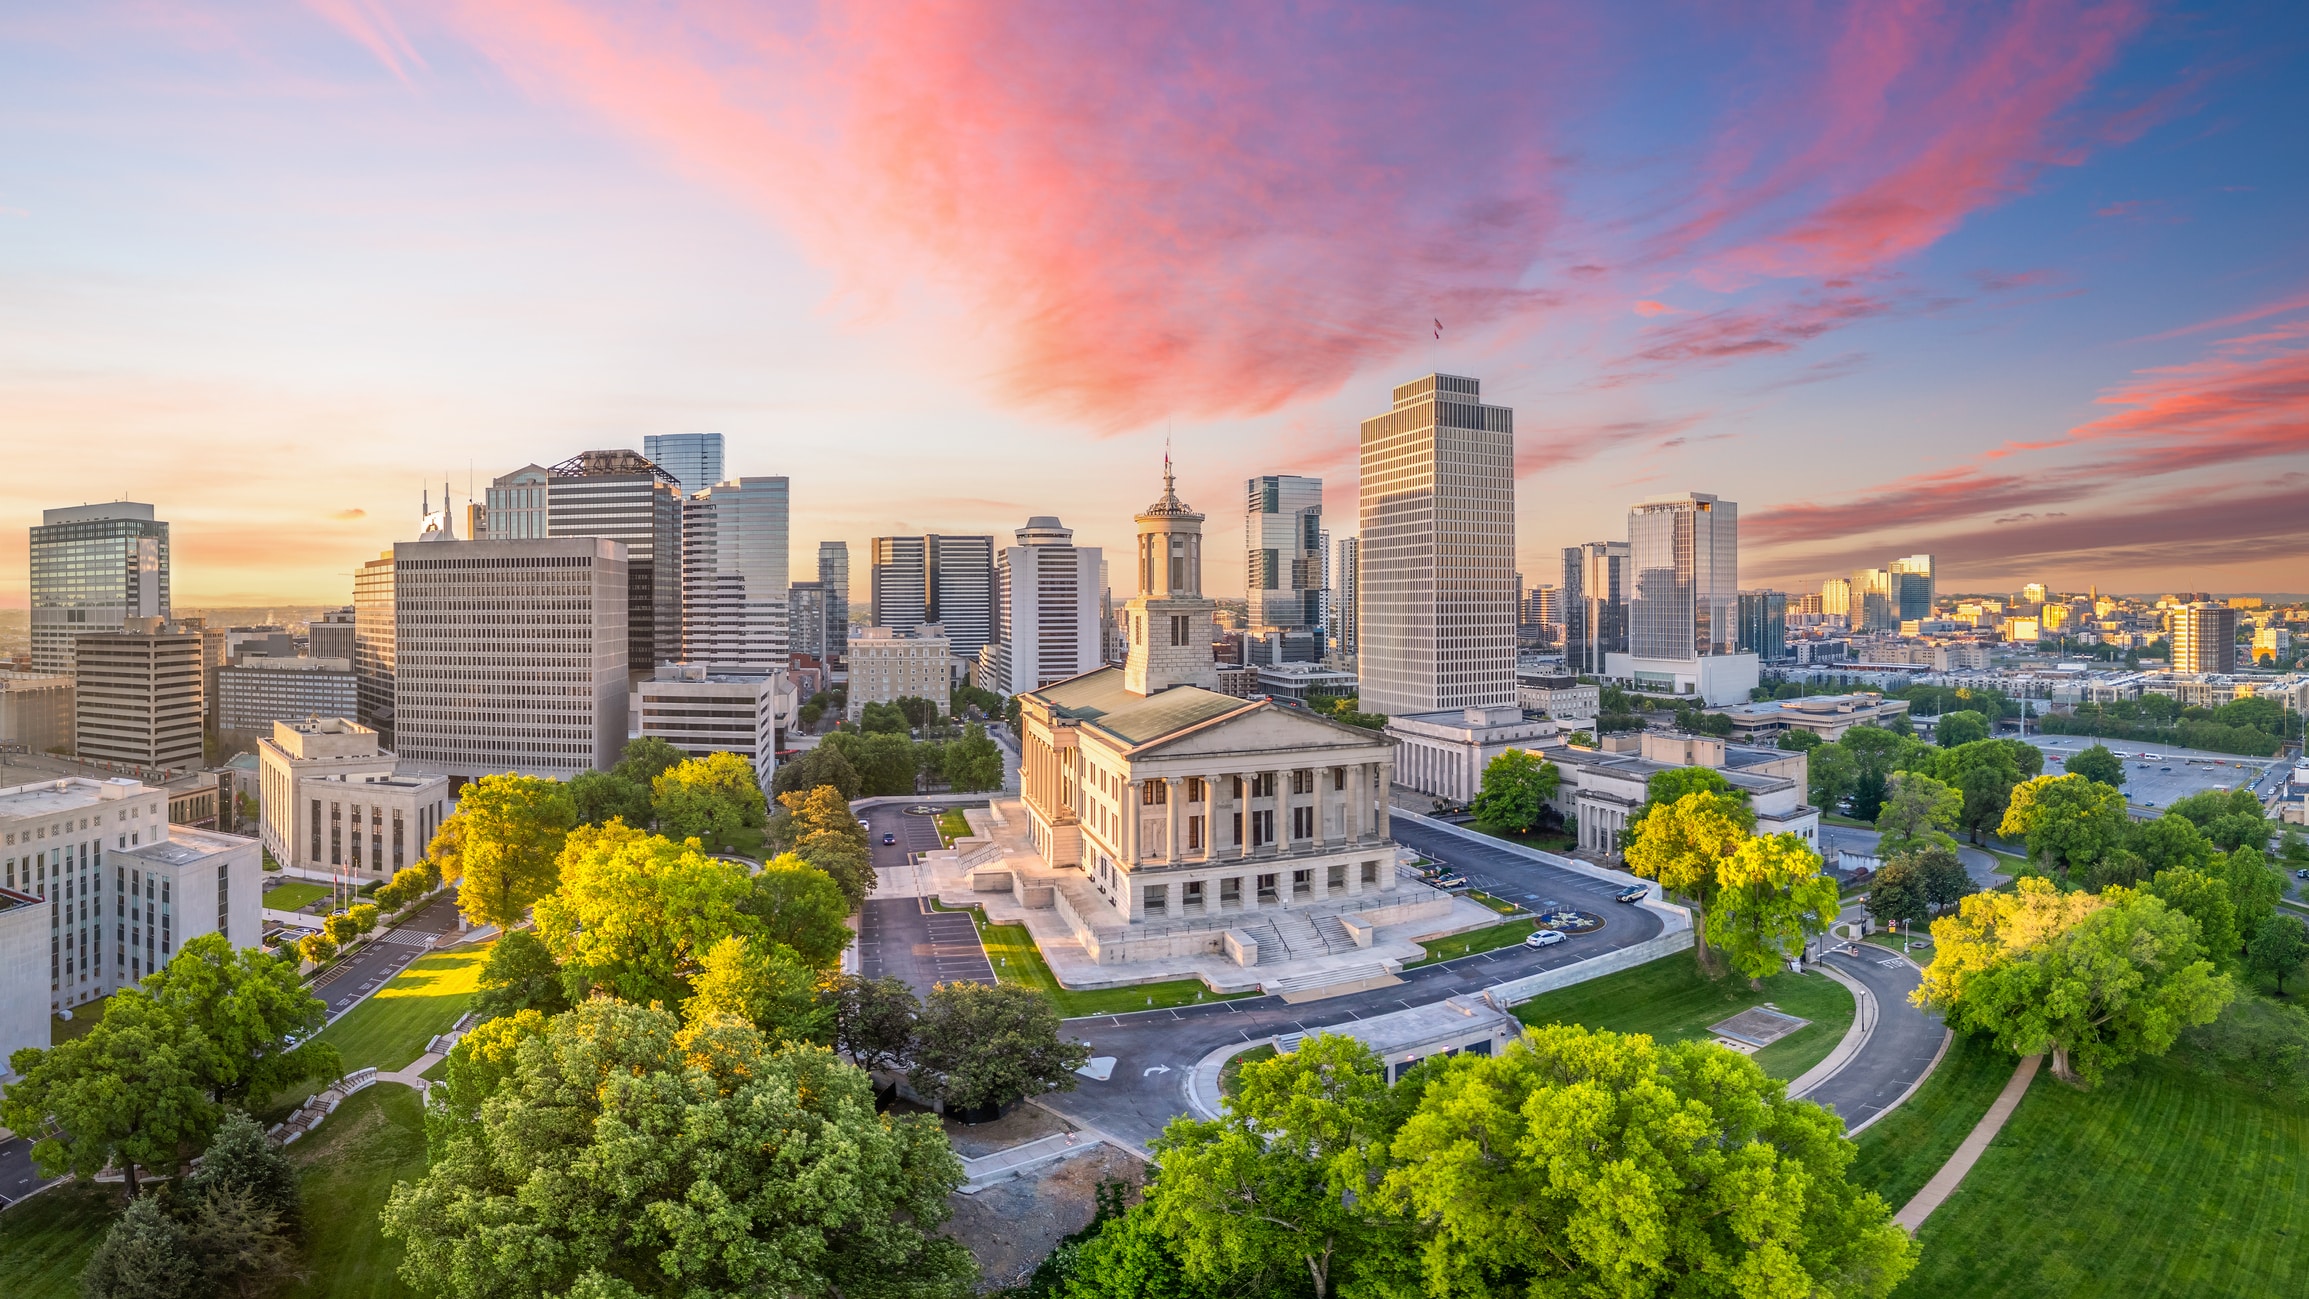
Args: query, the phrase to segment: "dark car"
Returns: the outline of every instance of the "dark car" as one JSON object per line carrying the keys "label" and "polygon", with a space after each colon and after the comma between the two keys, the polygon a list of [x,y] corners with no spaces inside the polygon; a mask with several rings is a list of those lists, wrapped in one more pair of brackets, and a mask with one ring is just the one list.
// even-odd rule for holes
{"label": "dark car", "polygon": [[894,833],[883,833],[881,841],[883,845],[894,845],[896,842],[896,837]]}
{"label": "dark car", "polygon": [[1642,901],[1648,896],[1649,890],[1646,886],[1631,886],[1620,891],[1614,896],[1617,903],[1630,904]]}

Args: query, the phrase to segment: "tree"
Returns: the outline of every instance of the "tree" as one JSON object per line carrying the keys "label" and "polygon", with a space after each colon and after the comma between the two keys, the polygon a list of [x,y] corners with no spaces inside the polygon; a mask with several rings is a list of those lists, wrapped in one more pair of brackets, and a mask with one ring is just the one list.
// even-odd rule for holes
{"label": "tree", "polygon": [[910,726],[916,728],[927,728],[937,723],[942,711],[938,703],[930,699],[918,696],[901,696],[894,701],[894,705]]}
{"label": "tree", "polygon": [[349,913],[340,912],[330,916],[323,921],[323,932],[340,950],[353,944],[362,935],[358,923]]}
{"label": "tree", "polygon": [[1701,791],[1684,795],[1671,803],[1649,807],[1632,825],[1624,855],[1629,870],[1640,877],[1656,880],[1666,889],[1689,900],[1696,914],[1696,958],[1703,973],[1714,974],[1717,963],[1706,937],[1705,915],[1717,892],[1719,866],[1750,838],[1755,814],[1743,803],[1723,794]]}
{"label": "tree", "polygon": [[297,1275],[297,1252],[290,1231],[291,1218],[261,1202],[255,1193],[244,1188],[216,1185],[196,1195],[186,1207],[185,1238],[188,1251],[198,1262],[210,1293],[249,1296],[272,1294]]}
{"label": "tree", "polygon": [[1952,748],[1990,738],[1990,724],[1984,715],[1977,711],[1961,710],[1941,715],[1936,728],[1937,743],[1944,748]]}
{"label": "tree", "polygon": [[2169,906],[2197,922],[2200,942],[2210,956],[2231,959],[2240,950],[2241,939],[2235,917],[2235,909],[2225,880],[2187,866],[2177,866],[2158,871],[2143,890],[2161,899]]}
{"label": "tree", "polygon": [[2206,791],[2175,800],[2167,812],[2186,818],[2200,828],[2211,843],[2222,851],[2231,852],[2243,846],[2266,851],[2272,830],[2257,797],[2249,787],[2230,791]]}
{"label": "tree", "polygon": [[560,888],[535,904],[536,936],[560,967],[571,1001],[597,987],[633,1004],[678,1007],[690,994],[689,978],[707,949],[727,935],[756,933],[758,925],[743,909],[752,885],[745,867],[613,822],[603,827],[581,827],[569,835],[559,866]]}
{"label": "tree", "polygon": [[1776,747],[1783,751],[1802,752],[1809,752],[1821,746],[1823,742],[1822,738],[1815,732],[1800,730],[1790,730],[1781,733],[1776,742]]}
{"label": "tree", "polygon": [[739,902],[740,910],[754,922],[750,931],[766,941],[786,946],[813,969],[833,968],[855,936],[844,921],[853,909],[838,880],[794,854],[781,854],[752,875],[747,895]]}
{"label": "tree", "polygon": [[845,792],[845,797],[868,796],[900,796],[914,793],[919,766],[919,747],[904,734],[902,718],[898,732],[878,734],[840,732],[827,736],[818,747],[841,752],[857,773],[857,794]]}
{"label": "tree", "polygon": [[303,961],[318,965],[326,962],[336,955],[339,945],[325,933],[307,933],[298,940],[297,951]]}
{"label": "tree", "polygon": [[906,715],[895,703],[869,702],[862,706],[859,721],[859,730],[866,735],[888,735],[907,736],[912,728]]}
{"label": "tree", "polygon": [[911,1058],[920,1003],[907,982],[888,975],[874,980],[847,974],[832,977],[820,991],[831,1012],[834,1044],[863,1069],[891,1072],[905,1067]]}
{"label": "tree", "polygon": [[1875,822],[1880,835],[1880,852],[1887,858],[1937,843],[1954,848],[1954,840],[1946,832],[1960,824],[1964,801],[1962,792],[1922,772],[1910,771],[1893,774],[1888,784],[1886,796]]}
{"label": "tree", "polygon": [[578,824],[601,825],[615,819],[633,826],[646,828],[652,824],[651,786],[629,780],[613,771],[585,771],[572,778],[568,785],[574,817]]}
{"label": "tree", "polygon": [[2284,884],[2282,875],[2268,865],[2264,854],[2249,844],[2213,858],[2207,869],[2224,879],[2228,885],[2240,935],[2256,933],[2264,920],[2274,914],[2277,901],[2283,896]]}
{"label": "tree", "polygon": [[1939,1012],[1952,1028],[1991,1035],[2002,1047],[2022,1055],[2050,1052],[2056,1077],[2087,1087],[2105,1070],[2143,1054],[2162,1054],[2184,1026],[2210,1022],[2234,994],[2233,986],[2204,959],[2196,922],[2152,895],[2119,888],[2102,895],[2062,893],[2042,878],[2022,877],[2013,893],[1977,893],[1964,900],[1957,915],[1933,923],[1936,952],[1911,1000]]}
{"label": "tree", "polygon": [[621,751],[619,760],[612,769],[612,774],[642,790],[650,790],[660,775],[688,760],[690,755],[662,738],[651,735],[630,739]]}
{"label": "tree", "polygon": [[326,1005],[305,986],[294,963],[256,948],[234,949],[225,936],[211,932],[186,941],[168,964],[145,980],[138,992],[151,1000],[157,1013],[179,1017],[188,1030],[187,1041],[197,1044],[189,1056],[200,1086],[212,1101],[246,1107],[298,1082],[338,1077],[343,1065],[334,1047],[313,1039],[292,1047],[292,1039],[314,1035],[327,1022]]}
{"label": "tree", "polygon": [[[1965,801],[1958,825],[1978,844],[1985,834],[1999,825],[2006,813],[2012,788],[2024,778],[2023,769],[2018,765],[2011,741],[1981,740],[1941,750],[1931,767],[1936,778],[1957,788]],[[2024,745],[2030,754],[2042,758],[2038,750]]]}
{"label": "tree", "polygon": [[993,986],[972,982],[954,982],[937,985],[925,1002],[917,1025],[910,1079],[917,1092],[943,1102],[948,1109],[972,1110],[1005,1105],[1022,1098],[1054,1090],[1073,1090],[1076,1070],[1088,1061],[1088,1048],[1060,1035],[1060,1020],[1049,998],[1037,990],[1014,984]]}
{"label": "tree", "polygon": [[459,880],[459,908],[470,922],[509,928],[518,923],[532,902],[552,891],[558,881],[556,862],[576,817],[566,787],[552,780],[508,774],[485,776],[465,787],[454,813],[444,822],[443,833],[456,826],[453,851],[443,854],[438,835],[431,855],[443,865],[444,878]]}
{"label": "tree", "polygon": [[380,1217],[384,1233],[406,1247],[400,1276],[416,1289],[458,1299],[508,1295],[628,1297],[644,1294],[881,1296],[946,1294],[968,1286],[973,1268],[962,1245],[935,1234],[963,1172],[932,1116],[880,1117],[866,1075],[814,1045],[773,1047],[751,1026],[721,1019],[685,1029],[670,1012],[597,999],[544,1023],[542,1032],[516,1043],[510,1073],[466,1116],[449,1107],[436,1120],[435,1154],[421,1180],[397,1184]]}
{"label": "tree", "polygon": [[1481,823],[1519,834],[1527,834],[1541,822],[1560,786],[1561,774],[1556,765],[1523,749],[1510,748],[1497,755],[1486,765],[1479,792],[1469,808]]}
{"label": "tree", "polygon": [[[1148,1210],[1124,1213],[1096,1225],[1097,1230],[1075,1247],[1060,1245],[1023,1293],[1034,1297],[1047,1293],[1059,1299],[1266,1299],[1266,1294],[1247,1292],[1239,1281],[1224,1287],[1190,1279],[1174,1248]],[[1044,1268],[1064,1272],[1056,1288],[1046,1291],[1035,1289]],[[1276,1286],[1271,1293],[1280,1296],[1298,1294],[1299,1286]]]}
{"label": "tree", "polygon": [[2274,914],[2265,918],[2253,932],[2247,951],[2246,967],[2257,975],[2274,980],[2278,996],[2284,996],[2284,980],[2288,975],[2298,972],[2304,961],[2309,959],[2309,931],[2298,917]]}
{"label": "tree", "polygon": [[982,792],[998,790],[1003,786],[1005,765],[1001,748],[987,735],[983,725],[973,722],[966,726],[963,737],[947,750],[943,769],[948,783],[957,792]]}
{"label": "tree", "polygon": [[89,1180],[109,1164],[122,1168],[132,1197],[140,1190],[139,1169],[173,1169],[215,1128],[219,1110],[203,1085],[198,1059],[207,1048],[178,1009],[157,1004],[141,987],[116,992],[102,1020],[85,1036],[45,1048],[22,1048],[8,1062],[19,1077],[0,1098],[0,1126],[34,1137],[32,1161],[47,1176],[71,1175]]}
{"label": "tree", "polygon": [[507,931],[491,945],[489,955],[476,981],[479,991],[472,1008],[480,1019],[487,1020],[532,1009],[551,1016],[568,1008],[561,969],[543,942],[530,928]]}
{"label": "tree", "polygon": [[1932,842],[1892,858],[1890,863],[1913,869],[1934,917],[1944,913],[1976,889],[1953,844]]}
{"label": "tree", "polygon": [[187,1190],[197,1195],[215,1189],[248,1193],[258,1207],[278,1215],[283,1225],[293,1224],[300,1207],[300,1193],[296,1173],[285,1154],[266,1138],[263,1128],[244,1111],[228,1111],[203,1154],[200,1165],[187,1180]]}
{"label": "tree", "polygon": [[877,880],[870,860],[866,834],[851,811],[846,797],[832,786],[820,786],[813,789],[780,795],[780,802],[788,811],[792,822],[794,854],[836,880],[854,912],[873,888]]}
{"label": "tree", "polygon": [[1901,923],[1913,925],[1930,919],[1932,912],[1921,875],[1911,858],[1891,860],[1870,879],[1866,905],[1868,912],[1877,922],[1888,926]]}
{"label": "tree", "polygon": [[822,742],[790,762],[781,763],[773,774],[772,793],[781,799],[789,793],[802,793],[818,787],[833,787],[845,801],[861,796],[862,780],[859,773],[839,749]]}
{"label": "tree", "polygon": [[2215,855],[2213,846],[2189,819],[2169,812],[2154,820],[2135,823],[2131,826],[2126,847],[2141,858],[2151,872],[2173,868],[2203,869]]}
{"label": "tree", "polygon": [[354,925],[356,933],[364,935],[374,931],[377,925],[380,912],[378,906],[373,903],[358,903],[348,908],[346,914]]}
{"label": "tree", "polygon": [[701,840],[709,852],[724,852],[758,834],[767,822],[766,802],[750,762],[738,754],[723,752],[682,762],[659,775],[653,784],[653,805],[658,823],[668,837],[678,841],[694,838]]}
{"label": "tree", "polygon": [[81,1274],[81,1294],[87,1299],[199,1299],[211,1291],[183,1228],[168,1215],[156,1197],[140,1197],[133,1200],[105,1234]]}
{"label": "tree", "polygon": [[470,1123],[478,1118],[481,1105],[514,1076],[522,1043],[545,1035],[550,1019],[536,1010],[524,1010],[483,1021],[461,1037],[447,1056],[443,1091],[438,1098],[457,1122]]}
{"label": "tree", "polygon": [[1809,1102],[1794,1101],[1750,1059],[1700,1041],[1659,1045],[1650,1039],[1558,1025],[1534,1029],[1496,1058],[1457,1056],[1435,1071],[1390,1146],[1381,1202],[1423,1226],[1415,1254],[1429,1294],[1884,1296],[1914,1268],[1918,1251],[1880,1198],[1845,1176],[1855,1153],[1837,1116]]}
{"label": "tree", "polygon": [[816,973],[785,945],[732,936],[723,938],[706,952],[694,982],[695,992],[683,1009],[686,1021],[694,1025],[724,1017],[752,1024],[772,1043],[824,1042],[831,1036],[832,1012],[818,1001],[815,985]]}
{"label": "tree", "polygon": [[1837,882],[1820,875],[1821,859],[1800,834],[1787,832],[1745,840],[1718,868],[1718,891],[1706,918],[1709,940],[1726,956],[1734,970],[1749,977],[1753,986],[1801,951],[1807,935],[1823,931],[1840,909]]}
{"label": "tree", "polygon": [[2068,774],[2078,775],[2111,788],[2120,788],[2125,784],[2126,775],[2122,761],[2104,745],[2095,744],[2070,757],[2066,764]]}
{"label": "tree", "polygon": [[437,868],[430,862],[423,861],[397,870],[388,882],[378,888],[374,896],[380,905],[391,910],[397,910],[418,900],[439,886],[440,878]]}
{"label": "tree", "polygon": [[2039,776],[2014,787],[1999,834],[2025,839],[2032,859],[2066,874],[2073,869],[2089,866],[2124,843],[2130,825],[2122,795],[2114,789],[2071,773],[2060,777]]}
{"label": "tree", "polygon": [[1170,1241],[1187,1280],[1226,1294],[1263,1293],[1298,1275],[1320,1299],[1374,1273],[1412,1279],[1410,1252],[1415,1241],[1408,1224],[1376,1202],[1388,1141],[1401,1121],[1380,1060],[1363,1043],[1340,1035],[1318,1033],[1290,1053],[1245,1065],[1221,1120],[1174,1119],[1154,1145],[1163,1170],[1138,1213]]}

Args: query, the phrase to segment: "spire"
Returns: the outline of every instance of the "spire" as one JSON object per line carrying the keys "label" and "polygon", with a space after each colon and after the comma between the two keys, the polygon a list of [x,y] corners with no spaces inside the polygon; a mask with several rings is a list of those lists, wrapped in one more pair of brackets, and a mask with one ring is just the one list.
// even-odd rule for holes
{"label": "spire", "polygon": [[1193,512],[1178,498],[1175,489],[1175,471],[1170,452],[1169,438],[1167,434],[1163,462],[1163,478],[1165,487],[1164,496],[1145,511],[1145,515],[1185,515]]}

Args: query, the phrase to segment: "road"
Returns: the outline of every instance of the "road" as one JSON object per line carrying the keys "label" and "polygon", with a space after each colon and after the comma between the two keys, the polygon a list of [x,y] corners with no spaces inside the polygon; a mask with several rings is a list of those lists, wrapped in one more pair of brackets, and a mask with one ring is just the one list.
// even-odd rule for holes
{"label": "road", "polygon": [[1857,957],[1831,951],[1823,960],[1869,988],[1877,1004],[1879,1020],[1866,1045],[1840,1070],[1812,1090],[1804,1098],[1834,1109],[1851,1129],[1869,1121],[1896,1102],[1930,1069],[1946,1038],[1943,1023],[1913,1006],[1906,998],[1920,980],[1920,971],[1899,954],[1861,943]]}
{"label": "road", "polygon": [[[894,976],[904,980],[923,997],[938,983],[966,980],[994,984],[994,975],[970,917],[965,913],[932,911],[927,898],[910,896],[870,897],[861,910],[857,945],[860,972],[867,978]],[[942,846],[933,816],[885,806],[867,810],[870,861],[878,872],[908,867],[916,855]],[[895,842],[884,844],[885,835]]]}
{"label": "road", "polygon": [[[1873,829],[1836,825],[1823,821],[1819,828],[1821,852],[1833,866],[1836,853],[1841,850],[1872,856],[1877,855],[1881,834]],[[2003,870],[2006,865],[1988,851],[1967,843],[1960,843],[1958,849],[1959,858],[1976,888],[1991,889],[2004,882]]]}

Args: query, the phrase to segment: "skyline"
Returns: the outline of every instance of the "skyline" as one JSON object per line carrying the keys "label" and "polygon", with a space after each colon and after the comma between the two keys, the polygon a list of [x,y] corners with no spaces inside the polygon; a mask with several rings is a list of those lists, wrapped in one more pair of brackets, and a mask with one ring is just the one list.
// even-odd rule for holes
{"label": "skyline", "polygon": [[1259,473],[1320,475],[1333,534],[1354,531],[1356,428],[1396,385],[1433,370],[1471,376],[1518,415],[1518,563],[1527,586],[1554,581],[1562,546],[1624,538],[1627,506],[1661,492],[1704,491],[1741,504],[1742,586],[1794,589],[1910,551],[1940,555],[1944,588],[2298,589],[2297,503],[2309,466],[2309,264],[2290,216],[2303,194],[2301,19],[2269,4],[2208,12],[2042,0],[1948,20],[1920,8],[1807,23],[1796,13],[1662,25],[1638,14],[1347,9],[1219,23],[1214,6],[1115,17],[888,4],[763,19],[732,5],[666,4],[644,18],[585,4],[318,0],[201,11],[133,4],[0,18],[0,109],[21,127],[0,150],[0,268],[12,289],[0,407],[10,451],[48,469],[0,484],[0,606],[24,605],[26,531],[43,509],[129,496],[170,521],[178,604],[345,604],[355,565],[413,534],[418,490],[472,481],[661,433],[722,431],[728,472],[793,480],[792,545],[928,532],[1009,534],[1034,514],[1057,514],[1085,546],[1122,547],[1175,436],[1183,497],[1213,517],[1212,592],[1242,589],[1231,501]]}

